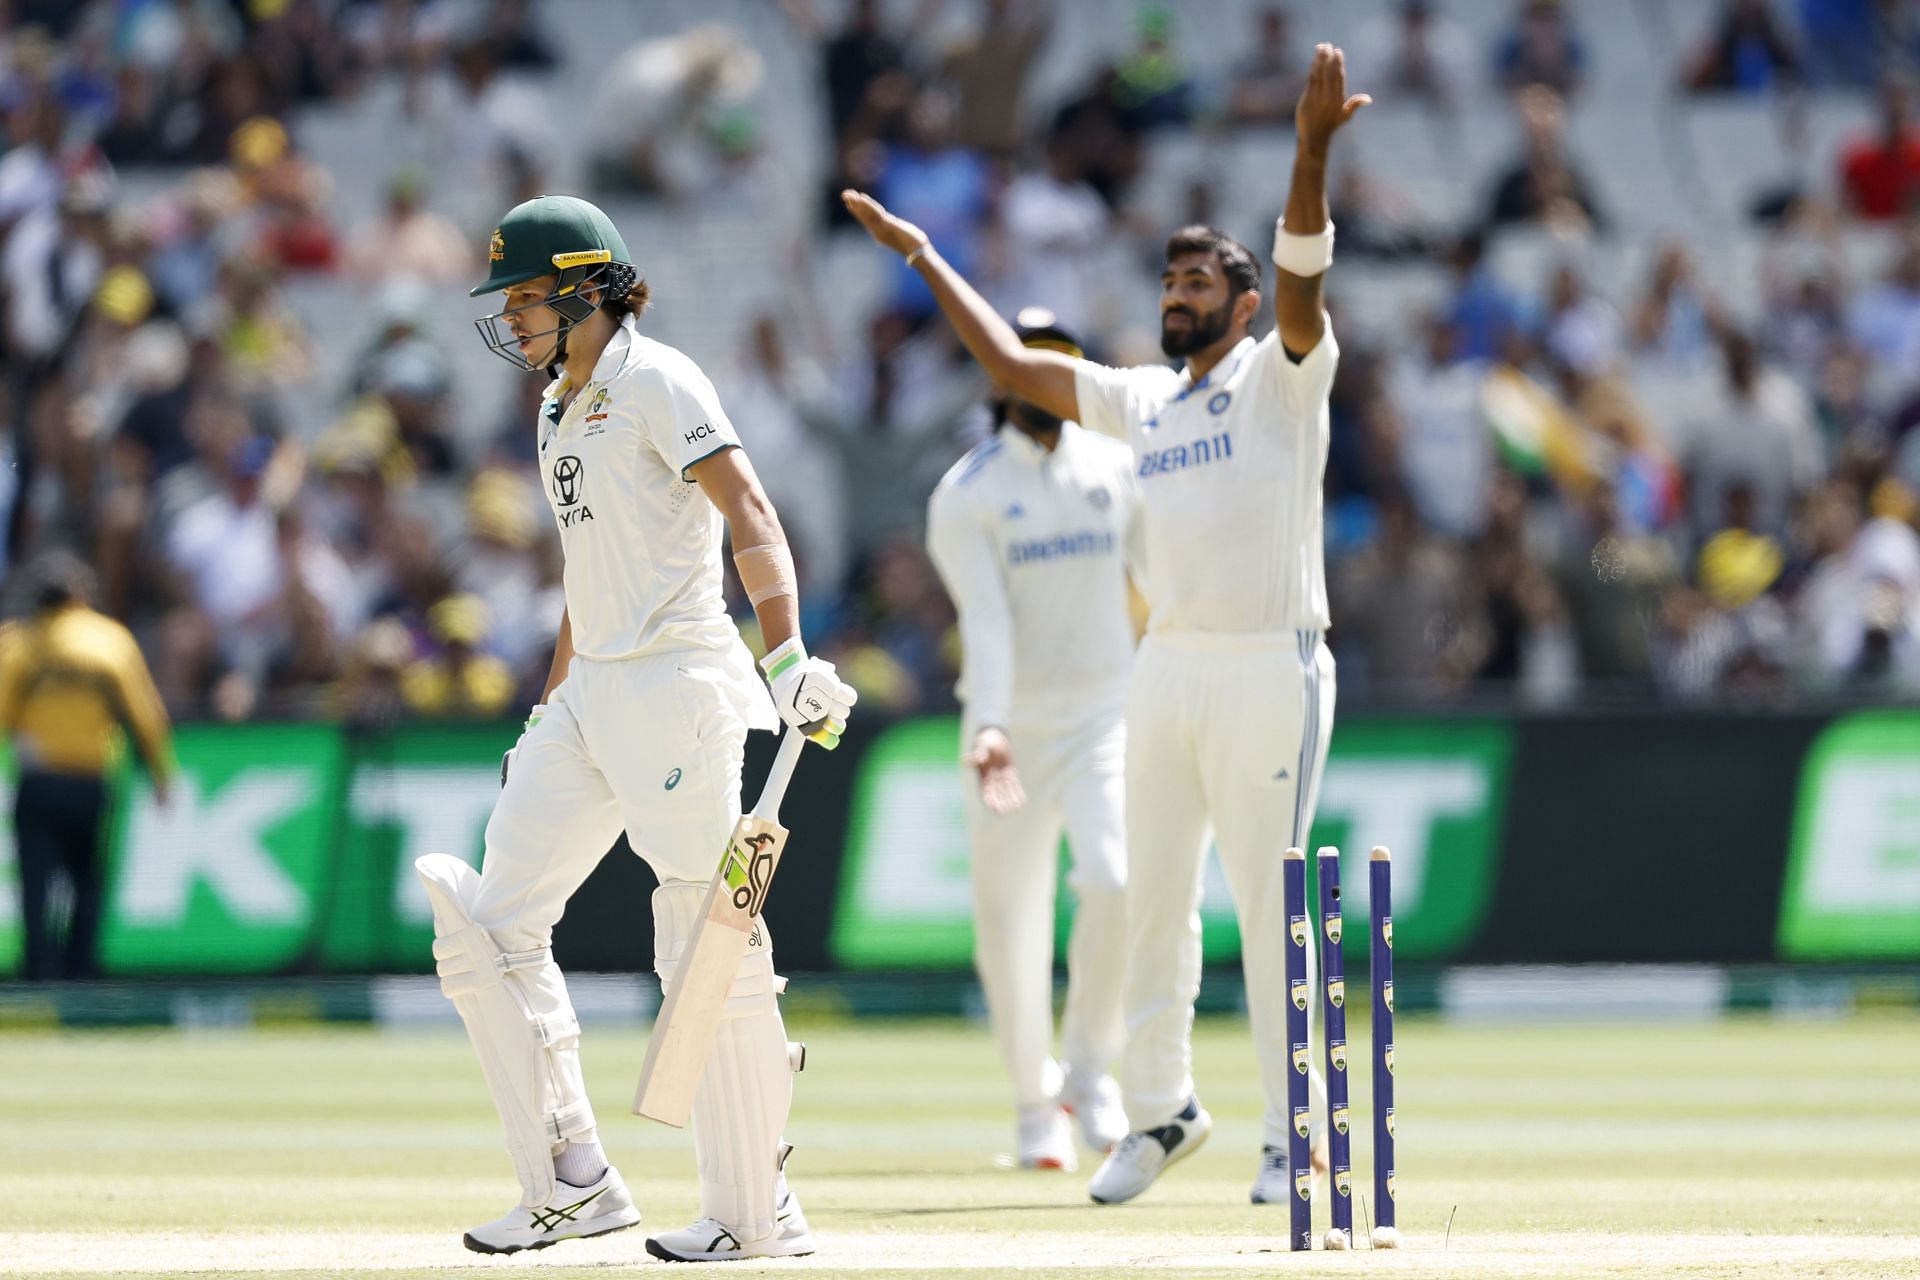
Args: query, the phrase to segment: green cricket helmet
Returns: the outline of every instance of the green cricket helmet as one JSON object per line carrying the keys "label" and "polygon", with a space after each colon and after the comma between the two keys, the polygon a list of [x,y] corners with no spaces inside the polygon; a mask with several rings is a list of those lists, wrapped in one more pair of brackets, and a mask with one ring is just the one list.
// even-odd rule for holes
{"label": "green cricket helmet", "polygon": [[[561,320],[555,328],[527,335],[531,339],[555,337],[556,345],[548,367],[564,362],[567,333],[588,318],[602,301],[617,302],[628,297],[638,277],[625,242],[604,212],[589,202],[570,196],[543,195],[514,207],[493,232],[488,245],[488,278],[469,294],[475,298],[549,275],[557,277],[554,286],[541,301],[479,318],[474,323],[491,351],[528,372],[538,367],[518,352],[519,341],[507,321],[517,312],[548,306]],[[582,295],[596,285],[603,297],[591,299]]]}

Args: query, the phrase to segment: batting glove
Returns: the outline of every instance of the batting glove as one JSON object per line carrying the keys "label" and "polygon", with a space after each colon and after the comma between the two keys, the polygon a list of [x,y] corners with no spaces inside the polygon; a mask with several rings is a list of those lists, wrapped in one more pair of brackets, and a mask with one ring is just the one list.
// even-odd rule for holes
{"label": "batting glove", "polygon": [[787,724],[801,730],[809,739],[829,749],[837,746],[848,715],[857,698],[857,692],[837,676],[833,663],[807,656],[800,638],[796,635],[768,654],[760,663],[770,683],[777,710]]}

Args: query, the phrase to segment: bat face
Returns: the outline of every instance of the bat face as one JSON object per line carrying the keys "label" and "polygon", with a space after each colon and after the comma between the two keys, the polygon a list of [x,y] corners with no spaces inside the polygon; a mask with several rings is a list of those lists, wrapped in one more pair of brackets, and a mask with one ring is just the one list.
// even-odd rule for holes
{"label": "bat face", "polygon": [[762,911],[788,832],[780,826],[746,815],[736,824],[717,874],[726,891],[725,901],[715,901],[713,915],[717,918],[724,912],[738,918],[727,922],[744,932]]}

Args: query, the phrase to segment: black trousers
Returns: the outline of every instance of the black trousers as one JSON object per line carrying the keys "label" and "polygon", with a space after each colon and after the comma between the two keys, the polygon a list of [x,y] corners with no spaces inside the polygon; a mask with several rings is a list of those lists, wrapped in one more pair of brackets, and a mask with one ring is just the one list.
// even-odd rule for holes
{"label": "black trousers", "polygon": [[[95,952],[104,888],[106,852],[102,844],[109,793],[103,780],[97,777],[28,771],[20,775],[15,803],[15,821],[25,942],[24,977],[30,980],[87,977],[96,973]],[[58,940],[49,913],[49,890],[57,875],[64,873],[70,882],[74,901],[72,918],[63,943]]]}

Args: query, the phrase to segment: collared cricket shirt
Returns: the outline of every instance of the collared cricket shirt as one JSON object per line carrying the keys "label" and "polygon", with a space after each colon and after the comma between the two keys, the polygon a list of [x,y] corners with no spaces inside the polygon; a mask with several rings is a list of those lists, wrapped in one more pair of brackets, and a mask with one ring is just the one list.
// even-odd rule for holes
{"label": "collared cricket shirt", "polygon": [[1126,570],[1141,572],[1137,491],[1128,452],[1114,443],[1067,422],[1052,453],[1010,426],[963,457],[943,478],[929,503],[929,551],[958,609],[964,657],[958,694],[977,724],[1064,722],[1123,699],[1134,650]]}
{"label": "collared cricket shirt", "polygon": [[1153,576],[1149,631],[1266,634],[1324,630],[1328,624],[1322,537],[1322,482],[1329,440],[1327,396],[1337,367],[1338,349],[1329,323],[1317,345],[1297,364],[1286,355],[1277,332],[1241,342],[1196,385],[1188,372],[1157,365],[1123,370],[1082,361],[1075,372],[1081,424],[1131,444],[1144,509],[1146,554]]}

